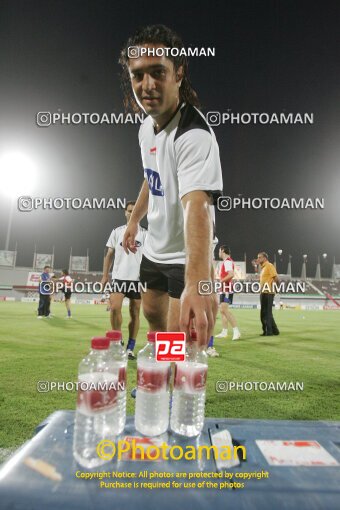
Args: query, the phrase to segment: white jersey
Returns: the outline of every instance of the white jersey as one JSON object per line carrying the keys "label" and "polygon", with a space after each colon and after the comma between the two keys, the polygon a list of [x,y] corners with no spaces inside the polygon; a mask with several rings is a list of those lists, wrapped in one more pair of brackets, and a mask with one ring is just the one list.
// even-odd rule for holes
{"label": "white jersey", "polygon": [[196,108],[188,104],[182,104],[167,125],[158,133],[154,132],[153,120],[149,115],[140,127],[139,138],[145,177],[149,184],[148,229],[143,253],[149,259],[158,263],[185,264],[185,255],[183,211],[181,200],[187,193],[198,190],[203,190],[211,193],[214,198],[222,193],[222,176],[218,145],[214,134],[204,117]]}
{"label": "white jersey", "polygon": [[112,279],[135,281],[139,281],[140,265],[142,257],[142,252],[147,230],[140,226],[135,240],[137,246],[137,250],[136,254],[130,252],[126,254],[122,246],[123,238],[127,225],[125,225],[117,228],[112,231],[106,245],[107,247],[115,249],[115,255],[112,273]]}

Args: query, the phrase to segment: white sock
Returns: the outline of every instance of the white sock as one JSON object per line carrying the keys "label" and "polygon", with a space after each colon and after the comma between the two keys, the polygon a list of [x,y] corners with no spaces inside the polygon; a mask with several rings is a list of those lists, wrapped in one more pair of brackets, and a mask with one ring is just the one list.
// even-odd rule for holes
{"label": "white sock", "polygon": [[235,333],[239,333],[239,330],[237,326],[233,328],[233,332]]}

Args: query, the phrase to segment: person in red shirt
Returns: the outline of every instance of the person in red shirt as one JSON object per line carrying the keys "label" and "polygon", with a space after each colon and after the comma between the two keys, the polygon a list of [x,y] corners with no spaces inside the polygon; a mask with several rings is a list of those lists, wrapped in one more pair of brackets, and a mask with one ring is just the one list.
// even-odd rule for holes
{"label": "person in red shirt", "polygon": [[232,340],[237,340],[242,337],[237,325],[236,319],[229,309],[229,304],[232,304],[233,300],[233,284],[232,280],[234,276],[234,262],[230,256],[230,249],[227,245],[222,245],[219,250],[219,256],[222,261],[220,272],[220,281],[223,285],[223,292],[220,296],[220,308],[223,330],[214,338],[225,338],[228,334],[228,322],[230,323],[233,329],[233,335]]}
{"label": "person in red shirt", "polygon": [[67,312],[67,317],[66,315],[67,320],[72,318],[70,304],[71,303],[72,287],[73,280],[69,274],[68,270],[63,268],[62,272],[62,276],[58,279],[63,282],[63,287],[62,291],[64,295],[65,299],[65,304]]}

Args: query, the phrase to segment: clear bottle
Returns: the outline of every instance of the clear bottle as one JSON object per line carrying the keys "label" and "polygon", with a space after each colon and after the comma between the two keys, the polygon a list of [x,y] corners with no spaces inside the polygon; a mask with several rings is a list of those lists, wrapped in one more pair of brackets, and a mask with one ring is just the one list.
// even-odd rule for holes
{"label": "clear bottle", "polygon": [[115,338],[115,335],[120,334],[121,344],[123,346],[124,346],[124,342],[122,336],[122,332],[118,330],[111,330],[106,332],[106,337],[112,339],[110,338]]}
{"label": "clear bottle", "polygon": [[112,434],[117,435],[123,432],[126,422],[126,403],[127,399],[126,395],[127,381],[127,366],[128,360],[126,352],[122,345],[122,335],[121,331],[115,330],[106,332],[106,337],[110,339],[109,355],[114,365],[114,371],[115,375],[118,379],[117,392],[117,405],[114,412],[111,417],[112,419],[112,425],[111,430]]}
{"label": "clear bottle", "polygon": [[170,375],[170,363],[166,362],[157,362],[155,358],[155,332],[150,332],[147,334],[148,344],[137,354],[137,385],[135,415],[135,429],[146,436],[157,436],[167,431],[169,423],[169,407],[170,393],[169,389]]}
{"label": "clear bottle", "polygon": [[205,350],[198,348],[197,341],[196,332],[192,330],[190,340],[186,342],[186,354],[185,361],[181,362],[176,362],[172,406],[172,410],[170,424],[171,430],[181,435],[189,437],[196,436],[202,431],[204,424],[205,398],[206,392],[206,382],[208,366],[207,359],[207,355]]}
{"label": "clear bottle", "polygon": [[78,395],[74,429],[73,452],[74,457],[79,464],[86,468],[93,468],[108,462],[99,457],[96,450],[98,443],[104,439],[115,439],[110,429],[112,425],[112,415],[116,413],[117,401],[117,390],[118,376],[114,372],[114,364],[109,354],[110,339],[103,337],[94,337],[91,342],[91,350],[88,356],[83,359],[79,365],[78,385]]}

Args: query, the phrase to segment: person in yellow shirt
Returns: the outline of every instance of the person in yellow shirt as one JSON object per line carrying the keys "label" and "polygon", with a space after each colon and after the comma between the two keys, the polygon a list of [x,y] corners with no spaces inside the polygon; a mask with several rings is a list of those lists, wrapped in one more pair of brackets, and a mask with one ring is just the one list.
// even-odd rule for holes
{"label": "person in yellow shirt", "polygon": [[261,320],[263,332],[261,336],[268,336],[279,335],[279,330],[274,320],[272,311],[275,292],[274,283],[278,285],[279,281],[275,266],[269,262],[267,252],[259,252],[257,260],[261,267],[260,280],[261,292],[260,296],[261,308]]}

